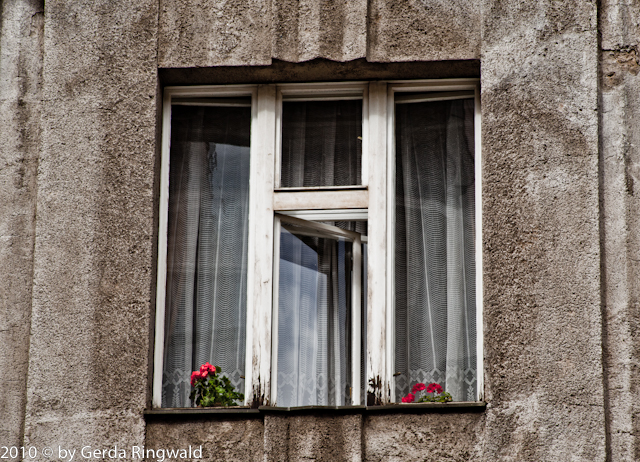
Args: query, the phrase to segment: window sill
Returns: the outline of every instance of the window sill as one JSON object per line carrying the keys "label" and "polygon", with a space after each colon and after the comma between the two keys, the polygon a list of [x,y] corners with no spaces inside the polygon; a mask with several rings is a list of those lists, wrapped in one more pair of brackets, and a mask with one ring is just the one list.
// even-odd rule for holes
{"label": "window sill", "polygon": [[283,407],[261,406],[257,409],[263,413],[274,414],[317,414],[322,413],[345,414],[365,413],[367,406],[311,406],[289,407]]}
{"label": "window sill", "polygon": [[253,409],[248,407],[239,407],[217,408],[159,408],[147,410],[144,411],[144,416],[146,420],[166,417],[173,418],[180,418],[216,416],[235,416],[260,417],[261,412],[257,409]]}
{"label": "window sill", "polygon": [[394,404],[375,406],[317,406],[283,407],[261,406],[257,409],[246,407],[218,408],[169,408],[144,410],[145,419],[182,418],[213,417],[218,416],[222,418],[236,416],[259,418],[266,414],[294,415],[307,414],[359,414],[400,413],[431,413],[454,412],[483,412],[487,406],[487,402],[452,402],[448,403],[424,403]]}
{"label": "window sill", "polygon": [[486,411],[487,403],[483,401],[478,402],[460,402],[438,403],[429,402],[421,403],[399,403],[387,405],[375,406],[366,406],[367,413],[391,413],[444,412],[452,411],[453,412],[481,412]]}
{"label": "window sill", "polygon": [[341,186],[324,186],[302,187],[280,187],[274,188],[274,192],[302,192],[333,191],[356,190],[368,190],[368,186],[364,185],[347,185]]}

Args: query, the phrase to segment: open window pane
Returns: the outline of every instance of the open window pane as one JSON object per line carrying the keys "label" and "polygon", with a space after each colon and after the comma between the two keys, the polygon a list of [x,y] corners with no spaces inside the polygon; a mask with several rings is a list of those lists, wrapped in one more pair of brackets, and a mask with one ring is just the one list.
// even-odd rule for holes
{"label": "open window pane", "polygon": [[282,132],[281,187],[308,187],[358,185],[362,184],[362,99],[354,100],[324,101],[284,101],[282,109]]}
{"label": "open window pane", "polygon": [[[322,230],[296,225],[282,221],[280,239],[278,302],[277,401],[277,405],[285,407],[313,405],[352,405],[353,366],[359,375],[359,362],[352,364],[353,326],[352,322],[353,290],[361,291],[360,272],[354,272],[354,255],[359,254],[361,248],[358,236],[354,242]],[[357,224],[342,222],[343,228],[354,229]]]}
{"label": "open window pane", "polygon": [[474,101],[470,99],[432,101],[415,94],[396,99],[395,111],[396,167],[395,244],[395,372],[399,373],[395,381],[396,400],[408,394],[415,383],[438,382],[457,401],[475,401],[477,397],[475,252]]}
{"label": "open window pane", "polygon": [[361,302],[361,325],[362,323],[360,370],[360,383],[361,388],[360,392],[361,400],[359,404],[363,405],[367,405],[367,390],[368,386],[366,357],[367,345],[367,299],[368,293],[367,286],[368,280],[367,276],[368,254],[368,245],[364,241],[362,244],[362,279]]}
{"label": "open window pane", "polygon": [[186,100],[172,106],[169,193],[165,335],[162,395],[162,407],[189,407],[190,373],[206,361],[221,368],[239,392],[244,390],[245,350],[247,249],[249,197],[249,154],[251,111],[251,98],[220,99],[208,98],[204,100]]}

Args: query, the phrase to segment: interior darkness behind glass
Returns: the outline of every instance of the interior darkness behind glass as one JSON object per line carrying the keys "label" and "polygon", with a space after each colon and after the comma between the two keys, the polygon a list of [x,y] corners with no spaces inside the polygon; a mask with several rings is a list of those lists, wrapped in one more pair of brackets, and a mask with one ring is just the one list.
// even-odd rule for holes
{"label": "interior darkness behind glass", "polygon": [[361,184],[362,134],[362,99],[356,100],[330,101],[283,102],[282,135],[281,187],[341,186]]}

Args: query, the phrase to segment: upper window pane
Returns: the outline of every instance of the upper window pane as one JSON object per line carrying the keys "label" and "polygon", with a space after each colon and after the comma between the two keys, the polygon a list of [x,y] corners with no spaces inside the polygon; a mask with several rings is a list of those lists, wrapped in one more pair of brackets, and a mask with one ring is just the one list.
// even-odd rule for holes
{"label": "upper window pane", "polygon": [[330,101],[283,101],[282,130],[281,187],[308,187],[362,185],[362,99]]}
{"label": "upper window pane", "polygon": [[429,101],[430,94],[400,94],[395,106],[396,195],[395,214],[395,345],[396,399],[407,396],[415,384],[437,382],[457,401],[475,401],[477,396],[475,249],[474,103],[474,99],[454,99],[443,97],[436,101]]}
{"label": "upper window pane", "polygon": [[246,305],[247,295],[247,251],[249,192],[249,152],[251,113],[251,98],[229,99],[208,98],[200,100],[182,100],[172,106],[167,245],[167,268],[164,364],[162,382],[162,407],[189,407],[190,374],[206,361],[220,368],[239,392],[244,392]]}

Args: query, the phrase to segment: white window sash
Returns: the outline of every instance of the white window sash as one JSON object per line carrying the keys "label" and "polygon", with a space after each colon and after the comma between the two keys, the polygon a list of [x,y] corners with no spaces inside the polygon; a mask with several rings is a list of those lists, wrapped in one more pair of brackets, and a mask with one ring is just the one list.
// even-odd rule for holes
{"label": "white window sash", "polygon": [[[243,97],[250,96],[252,100],[252,135],[251,144],[255,142],[253,126],[255,126],[257,113],[255,109],[256,93],[256,86],[236,85],[220,87],[203,86],[183,87],[166,87],[163,96],[160,184],[158,243],[158,255],[155,326],[153,364],[152,407],[162,407],[162,385],[164,354],[164,330],[166,302],[168,209],[169,201],[170,143],[171,137],[171,113],[172,99],[177,97],[186,98],[221,97]],[[247,278],[248,294],[250,294],[254,279],[251,252],[250,252]],[[247,328],[246,333],[247,346],[252,340],[252,331]],[[252,242],[255,238],[250,227],[249,234],[249,248],[252,249]],[[251,326],[250,319],[250,304],[247,304],[247,326]],[[249,365],[250,358],[247,353],[244,364]],[[245,384],[250,384],[250,379],[245,375]],[[255,162],[251,152],[251,166]],[[245,393],[245,402],[249,394]],[[247,365],[245,374],[249,372]],[[251,185],[250,192],[254,189]]]}
{"label": "white window sash", "polygon": [[368,134],[368,122],[367,118],[368,108],[368,84],[364,82],[343,82],[339,83],[305,83],[279,84],[277,88],[276,133],[276,148],[275,181],[276,189],[280,188],[282,140],[282,101],[313,101],[362,100],[363,104],[362,112],[363,116],[362,125],[362,131],[363,137],[361,167],[361,186],[367,186],[368,172],[367,142]]}
{"label": "white window sash", "polygon": [[[391,403],[396,401],[394,381],[395,347],[395,288],[394,281],[395,259],[395,157],[395,94],[406,92],[421,92],[428,93],[419,97],[420,101],[440,101],[474,97],[474,131],[475,205],[475,222],[476,308],[477,401],[483,400],[484,394],[483,318],[482,251],[482,166],[481,143],[481,113],[479,79],[449,79],[445,80],[419,81],[388,81],[387,102],[387,129],[388,133],[387,182],[387,218],[386,223],[387,243],[386,252],[387,258],[386,303],[388,308],[386,320],[387,324],[386,335],[387,342],[386,357],[388,366],[383,380],[389,384],[389,396]],[[417,101],[417,97],[410,100]]]}
{"label": "white window sash", "polygon": [[[324,237],[336,239],[343,239],[353,243],[353,263],[351,309],[351,343],[351,365],[351,396],[352,404],[359,405],[361,398],[360,392],[361,386],[361,372],[360,367],[362,322],[361,318],[362,254],[362,237],[359,233],[346,230],[330,225],[292,216],[288,214],[276,213],[274,219],[274,262],[273,287],[272,344],[271,381],[273,385],[271,389],[271,402],[277,404],[277,388],[278,360],[277,353],[278,349],[279,291],[280,234],[282,222],[293,224],[313,230],[318,237]],[[322,214],[322,219],[328,221],[344,220],[344,214],[339,212],[332,214],[329,209]]]}
{"label": "white window sash", "polygon": [[276,137],[275,129],[276,107],[276,85],[260,85],[257,90],[256,110],[257,114],[256,124],[252,125],[251,138],[250,213],[249,220],[250,226],[248,262],[250,273],[248,293],[252,295],[248,303],[247,326],[247,350],[252,355],[247,363],[246,390],[246,400],[249,404],[254,401],[263,402],[263,398],[268,399],[271,392],[271,371],[272,353],[271,349],[272,337],[271,327],[272,323],[273,267],[274,230],[273,191],[275,186],[274,165]]}
{"label": "white window sash", "polygon": [[386,274],[390,274],[387,267],[387,175],[387,85],[383,82],[372,82],[369,86],[369,136],[367,153],[369,161],[369,186],[367,276],[367,349],[366,353],[367,381],[373,380],[378,388],[370,390],[367,382],[367,392],[374,391],[379,402],[387,402],[390,391],[391,361],[390,355],[392,343],[389,336],[392,331],[388,311]]}
{"label": "white window sash", "polygon": [[[166,280],[167,236],[171,118],[171,101],[173,97],[191,98],[252,96],[250,181],[246,328],[245,403],[273,404],[276,398],[277,336],[277,302],[274,298],[277,276],[275,269],[279,236],[274,209],[305,220],[368,219],[367,315],[366,324],[367,339],[366,352],[360,352],[360,310],[354,308],[353,377],[353,404],[360,404],[360,376],[359,371],[360,355],[365,354],[366,381],[373,379],[381,387],[375,391],[381,404],[395,401],[394,390],[394,265],[395,245],[394,241],[395,185],[394,94],[398,92],[440,92],[474,91],[475,106],[476,282],[476,308],[478,379],[478,400],[483,400],[482,209],[482,178],[480,89],[478,79],[451,79],[445,80],[263,85],[246,85],[166,87],[164,92],[161,149],[160,196],[154,362],[152,407],[161,407]],[[362,183],[361,187],[308,188],[277,189],[280,175],[281,111],[283,99],[312,100],[342,99],[346,97],[363,98]],[[341,195],[341,201],[328,200],[332,192]],[[366,383],[365,394],[370,390]]]}

